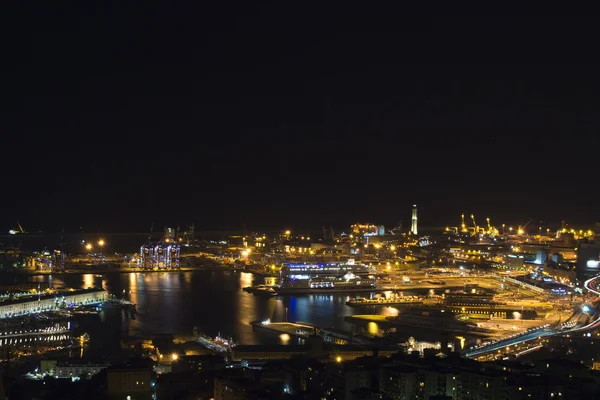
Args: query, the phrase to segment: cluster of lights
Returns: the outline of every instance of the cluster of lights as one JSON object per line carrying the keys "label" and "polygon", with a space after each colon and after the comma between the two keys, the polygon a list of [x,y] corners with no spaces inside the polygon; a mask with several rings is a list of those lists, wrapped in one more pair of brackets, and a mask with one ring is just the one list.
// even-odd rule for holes
{"label": "cluster of lights", "polygon": [[[97,244],[99,245],[102,250],[103,246],[104,248],[105,242],[103,239],[100,239]],[[85,246],[86,250],[90,251],[91,249],[92,251],[93,245],[91,243],[87,243]]]}

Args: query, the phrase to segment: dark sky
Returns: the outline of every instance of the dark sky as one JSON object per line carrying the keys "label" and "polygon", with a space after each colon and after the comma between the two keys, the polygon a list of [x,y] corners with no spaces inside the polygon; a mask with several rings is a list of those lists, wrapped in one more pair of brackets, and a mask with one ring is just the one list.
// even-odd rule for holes
{"label": "dark sky", "polygon": [[0,230],[13,228],[17,219],[29,230],[85,229],[89,231],[146,230],[153,221],[160,225],[196,223],[197,229],[240,228],[242,219],[248,228],[345,226],[357,220],[391,225],[402,219],[408,225],[411,205],[418,202],[423,225],[457,224],[461,212],[492,217],[496,223],[524,224],[528,219],[592,224],[600,220],[598,174],[599,83],[596,60],[596,20],[578,17],[492,16],[488,9],[472,16],[473,10],[394,8],[349,1],[343,8],[305,3],[229,1],[208,7],[168,5],[158,8],[115,2],[115,6],[86,2],[66,11],[49,5],[15,11],[6,25],[9,41],[3,51],[3,97],[7,100],[1,110],[2,192]]}

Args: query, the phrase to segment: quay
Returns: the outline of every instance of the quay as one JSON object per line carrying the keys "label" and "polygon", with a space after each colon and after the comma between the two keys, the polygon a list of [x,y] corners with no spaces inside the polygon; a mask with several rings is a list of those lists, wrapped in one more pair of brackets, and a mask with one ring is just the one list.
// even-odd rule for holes
{"label": "quay", "polygon": [[282,334],[288,334],[293,336],[304,337],[308,337],[318,332],[319,328],[311,324],[305,323],[283,322],[272,322],[269,320],[264,321],[255,321],[251,323],[254,329],[260,329]]}

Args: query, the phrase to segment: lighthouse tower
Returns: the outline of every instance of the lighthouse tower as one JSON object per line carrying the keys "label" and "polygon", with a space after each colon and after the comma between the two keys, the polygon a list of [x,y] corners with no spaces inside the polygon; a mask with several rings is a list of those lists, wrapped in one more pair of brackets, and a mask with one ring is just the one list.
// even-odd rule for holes
{"label": "lighthouse tower", "polygon": [[412,214],[411,226],[411,230],[412,234],[417,235],[418,233],[418,229],[417,225],[418,221],[417,216],[417,206],[415,205],[413,205]]}

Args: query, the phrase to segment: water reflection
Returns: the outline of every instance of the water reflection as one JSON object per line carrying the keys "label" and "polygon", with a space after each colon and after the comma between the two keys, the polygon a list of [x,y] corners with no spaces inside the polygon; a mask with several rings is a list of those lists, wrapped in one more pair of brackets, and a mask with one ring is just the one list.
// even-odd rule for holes
{"label": "water reflection", "polygon": [[[231,337],[242,344],[277,343],[283,342],[279,336],[262,331],[254,331],[251,322],[269,319],[283,322],[286,318],[290,321],[311,323],[323,328],[333,327],[349,331],[353,328],[344,318],[354,314],[379,314],[391,317],[398,315],[398,307],[353,308],[345,304],[352,296],[341,294],[309,295],[267,298],[242,291],[243,287],[269,282],[276,278],[261,278],[248,273],[228,271],[195,271],[191,272],[164,272],[108,273],[103,278],[92,274],[54,276],[54,286],[86,287],[93,286],[102,287],[111,294],[126,298],[137,304],[138,317],[133,321],[128,314],[115,310],[102,312],[97,319],[98,326],[90,327],[90,352],[98,341],[109,340],[119,346],[119,338],[123,335],[132,335],[146,337],[159,333],[169,333],[190,339],[194,328],[211,336],[221,335]],[[435,340],[436,331],[402,326],[398,331],[405,341],[411,335],[423,340],[428,339]],[[381,335],[383,327],[373,323],[359,328],[370,334]],[[48,283],[49,276],[32,277],[31,282]],[[406,291],[405,295],[418,294]]]}
{"label": "water reflection", "polygon": [[95,282],[95,276],[92,274],[84,274],[83,276],[82,274],[83,282],[83,287],[86,288],[95,287],[96,283]]}
{"label": "water reflection", "polygon": [[284,333],[280,335],[279,336],[281,343],[282,344],[288,344],[290,340],[290,335],[286,333]]}
{"label": "water reflection", "polygon": [[236,312],[234,316],[239,322],[234,332],[232,333],[240,343],[254,343],[254,332],[250,323],[260,318],[257,311],[260,307],[260,298],[242,290],[245,287],[253,285],[254,277],[251,273],[239,273],[239,285],[236,289],[237,299],[237,306],[235,309]]}
{"label": "water reflection", "polygon": [[367,332],[373,336],[378,336],[379,334],[379,327],[377,323],[373,322],[369,322],[367,325]]}

